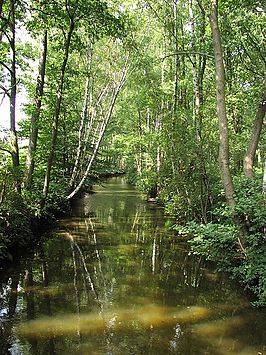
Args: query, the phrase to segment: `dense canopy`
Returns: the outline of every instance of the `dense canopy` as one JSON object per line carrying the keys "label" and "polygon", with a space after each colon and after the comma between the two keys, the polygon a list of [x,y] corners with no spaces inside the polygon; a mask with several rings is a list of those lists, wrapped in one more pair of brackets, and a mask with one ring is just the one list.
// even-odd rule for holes
{"label": "dense canopy", "polygon": [[[11,239],[10,223],[14,215],[20,213],[16,223],[25,228],[25,218],[39,217],[89,187],[96,178],[115,173],[126,173],[129,181],[165,206],[166,210],[176,217],[176,229],[185,234],[196,233],[201,241],[200,250],[207,255],[221,243],[223,248],[230,243],[234,245],[235,253],[246,263],[237,276],[257,281],[254,290],[265,298],[265,234],[266,216],[265,207],[266,179],[264,119],[266,108],[266,10],[264,1],[202,0],[141,0],[137,1],[95,0],[38,1],[0,0],[0,88],[1,102],[0,183],[0,243]],[[26,205],[29,213],[22,217]],[[263,258],[254,257],[259,250]]]}

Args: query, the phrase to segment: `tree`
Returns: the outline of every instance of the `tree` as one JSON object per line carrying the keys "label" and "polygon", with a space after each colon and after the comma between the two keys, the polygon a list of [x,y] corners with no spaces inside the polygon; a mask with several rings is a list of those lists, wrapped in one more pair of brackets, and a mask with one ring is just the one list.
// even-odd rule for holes
{"label": "tree", "polygon": [[54,160],[56,146],[59,127],[59,120],[61,112],[61,107],[64,91],[64,85],[66,77],[68,60],[71,52],[71,44],[74,50],[76,44],[72,43],[72,40],[75,35],[75,39],[78,43],[82,43],[82,38],[78,36],[77,29],[86,28],[90,31],[85,32],[100,37],[104,35],[109,35],[109,36],[121,34],[122,27],[119,19],[111,14],[105,2],[96,2],[92,1],[88,2],[80,0],[78,2],[69,0],[65,5],[64,12],[62,15],[61,21],[63,21],[64,27],[61,22],[57,27],[62,28],[65,40],[64,45],[64,52],[60,69],[60,73],[57,86],[55,108],[53,117],[51,143],[49,149],[48,157],[43,190],[43,195],[46,197],[49,191],[49,187],[51,176],[51,171]]}
{"label": "tree", "polygon": [[[12,158],[13,173],[15,184],[15,188],[19,194],[21,191],[21,185],[19,169],[20,164],[18,143],[16,121],[16,107],[17,85],[18,85],[17,78],[17,62],[16,39],[16,17],[19,12],[18,4],[15,0],[11,0],[6,4],[5,13],[3,10],[3,1],[1,4],[1,15],[2,21],[1,34],[5,40],[0,42],[3,47],[3,58],[0,63],[5,74],[3,76],[3,85],[1,85],[4,95],[8,96],[10,104],[10,115],[9,144],[9,148],[5,149],[10,153]],[[7,75],[8,79],[4,80]],[[8,88],[4,86],[8,84]]]}
{"label": "tree", "polygon": [[246,177],[251,178],[255,177],[254,176],[254,162],[256,151],[257,149],[260,136],[263,125],[263,121],[265,116],[266,110],[266,73],[265,71],[264,90],[263,95],[258,107],[253,125],[252,131],[248,147],[244,157],[243,167],[244,171]]}
{"label": "tree", "polygon": [[30,135],[29,140],[28,151],[26,159],[25,184],[26,188],[30,188],[32,184],[36,150],[39,126],[39,121],[43,95],[45,74],[46,61],[47,53],[47,45],[48,31],[44,29],[44,33],[40,37],[39,61],[38,72],[34,102],[34,107],[31,119]]}
{"label": "tree", "polygon": [[126,78],[128,72],[130,67],[130,63],[128,63],[128,56],[125,62],[124,67],[118,80],[112,84],[111,91],[110,100],[107,111],[103,116],[99,126],[98,125],[99,129],[95,132],[93,132],[94,135],[97,134],[95,141],[93,141],[92,150],[90,157],[88,161],[86,169],[81,179],[76,185],[74,189],[68,194],[67,199],[73,198],[79,191],[83,185],[89,173],[93,163],[97,154],[105,132],[109,121],[112,115],[113,109],[119,93],[124,85]]}
{"label": "tree", "polygon": [[230,207],[235,207],[234,189],[231,175],[229,167],[229,140],[228,125],[226,109],[225,92],[225,73],[223,61],[223,54],[222,50],[220,32],[218,24],[218,0],[211,0],[211,8],[210,21],[212,33],[213,41],[215,63],[216,73],[216,86],[217,106],[217,110],[219,125],[220,140],[219,147],[219,163],[221,176],[225,193],[225,197]]}
{"label": "tree", "polygon": [[54,158],[56,143],[58,130],[60,110],[61,108],[61,104],[63,96],[63,91],[64,83],[66,68],[68,60],[71,41],[75,25],[75,21],[73,15],[69,11],[67,7],[66,9],[69,16],[69,26],[64,46],[64,54],[63,61],[61,66],[59,79],[57,91],[57,96],[52,126],[52,134],[49,154],[47,162],[47,165],[45,177],[43,189],[43,193],[44,197],[47,197],[49,189],[50,179],[52,166]]}
{"label": "tree", "polygon": [[265,159],[264,166],[263,181],[263,193],[266,198],[266,161]]}

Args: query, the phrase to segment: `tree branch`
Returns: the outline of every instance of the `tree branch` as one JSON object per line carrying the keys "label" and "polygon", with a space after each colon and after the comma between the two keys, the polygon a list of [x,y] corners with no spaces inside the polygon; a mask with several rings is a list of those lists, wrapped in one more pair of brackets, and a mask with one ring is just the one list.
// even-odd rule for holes
{"label": "tree branch", "polygon": [[2,91],[4,92],[0,93],[0,95],[3,95],[3,97],[1,101],[1,105],[2,104],[4,99],[6,95],[9,97],[10,97],[9,90],[4,87],[4,86],[0,84],[0,89],[4,90]]}
{"label": "tree branch", "polygon": [[0,61],[0,64],[10,72],[10,74],[12,74],[12,70],[10,69],[8,65],[7,65],[2,61]]}
{"label": "tree branch", "polygon": [[1,147],[0,146],[0,150],[3,151],[8,152],[12,157],[12,152],[9,150],[5,148]]}

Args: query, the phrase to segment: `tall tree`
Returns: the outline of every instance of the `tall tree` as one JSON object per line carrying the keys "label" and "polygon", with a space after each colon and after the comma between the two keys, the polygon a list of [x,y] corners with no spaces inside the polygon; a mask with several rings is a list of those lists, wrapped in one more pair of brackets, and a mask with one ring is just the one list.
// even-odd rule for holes
{"label": "tall tree", "polygon": [[[76,151],[74,164],[71,175],[69,183],[70,188],[73,188],[75,181],[77,177],[79,168],[81,164],[82,153],[86,148],[86,144],[89,143],[86,136],[91,132],[96,111],[89,112],[89,107],[92,108],[92,97],[93,85],[92,70],[93,48],[93,38],[86,43],[85,60],[85,72],[86,76],[84,92],[82,108],[80,114],[80,122],[78,136],[78,143]],[[100,95],[98,102],[102,96]]]}
{"label": "tall tree", "polygon": [[39,121],[41,109],[42,101],[44,86],[45,72],[47,52],[47,45],[48,31],[44,29],[44,33],[40,37],[39,58],[38,73],[37,78],[33,112],[31,118],[31,127],[29,140],[28,151],[26,159],[25,185],[26,188],[30,188],[32,184],[33,178],[33,174],[35,162],[35,158],[37,142],[39,126]]}
{"label": "tall tree", "polygon": [[52,166],[54,158],[58,129],[60,112],[63,95],[63,91],[65,76],[66,69],[68,60],[71,41],[75,26],[75,22],[74,15],[67,10],[69,17],[69,26],[64,46],[64,54],[63,61],[61,66],[59,79],[57,91],[57,97],[55,107],[55,109],[52,126],[52,134],[49,154],[48,158],[46,171],[44,183],[43,192],[44,197],[46,197],[48,193],[49,189],[50,179]]}
{"label": "tall tree", "polygon": [[210,21],[212,33],[214,52],[215,63],[216,73],[216,88],[217,106],[217,110],[219,125],[220,140],[219,145],[219,160],[220,172],[222,180],[225,193],[226,200],[231,207],[235,207],[234,189],[231,175],[229,167],[229,140],[228,125],[226,109],[225,92],[225,72],[223,60],[223,53],[222,49],[220,32],[218,22],[218,0],[211,0],[211,8]]}
{"label": "tall tree", "polygon": [[[63,100],[64,86],[66,78],[69,56],[72,50],[75,51],[79,43],[83,45],[82,36],[78,34],[77,27],[82,35],[82,29],[86,29],[86,33],[95,34],[98,38],[104,35],[115,36],[121,33],[122,28],[120,20],[109,12],[109,9],[104,1],[97,1],[99,2],[82,0],[76,1],[69,0],[65,2],[64,14],[61,13],[62,23],[56,25],[63,30],[64,40],[64,53],[59,75],[56,95],[56,99],[52,127],[52,134],[48,157],[43,190],[43,195],[46,197],[49,191],[49,187],[51,176],[51,172],[54,159],[57,142],[57,137],[59,128],[59,119],[61,112],[61,105]],[[76,41],[72,43],[72,40],[74,36]]]}
{"label": "tall tree", "polygon": [[80,181],[75,183],[75,186],[69,194],[68,193],[67,199],[71,199],[77,194],[84,184],[86,180],[91,169],[93,163],[98,152],[108,124],[112,115],[117,98],[121,90],[125,83],[126,78],[129,70],[131,66],[131,61],[129,61],[129,55],[128,53],[124,61],[124,65],[120,74],[117,80],[110,84],[110,91],[109,104],[108,102],[106,113],[102,112],[100,116],[100,120],[95,130],[91,132],[95,137],[92,141],[91,146],[92,144],[92,151],[90,155],[86,165],[87,165],[85,170],[81,177]]}
{"label": "tall tree", "polygon": [[5,17],[6,27],[2,29],[6,39],[9,46],[9,59],[7,59],[7,63],[1,62],[2,65],[8,73],[9,77],[9,88],[5,89],[1,84],[1,86],[4,90],[5,94],[9,97],[10,105],[10,120],[9,139],[9,143],[10,147],[9,151],[11,155],[14,175],[15,185],[17,192],[21,193],[21,186],[19,170],[20,161],[19,158],[19,153],[17,133],[16,122],[16,107],[17,85],[17,63],[16,40],[16,20],[17,4],[16,0],[10,0],[8,6],[8,16],[6,19]]}

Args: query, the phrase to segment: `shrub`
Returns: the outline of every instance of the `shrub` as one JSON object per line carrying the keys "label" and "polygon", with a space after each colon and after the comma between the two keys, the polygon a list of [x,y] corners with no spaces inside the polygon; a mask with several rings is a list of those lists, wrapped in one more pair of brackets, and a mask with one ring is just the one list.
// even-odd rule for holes
{"label": "shrub", "polygon": [[[213,214],[216,218],[216,223],[199,224],[192,222],[186,224],[185,226],[175,225],[174,228],[178,233],[190,237],[191,253],[204,255],[206,259],[216,262],[219,269],[229,272],[239,282],[243,284],[245,288],[251,290],[256,297],[256,299],[253,303],[257,305],[266,305],[266,239],[265,235],[266,217],[265,198],[262,193],[261,178],[249,179],[242,176],[235,178],[236,201],[237,203],[235,209],[233,210],[222,204],[217,204]],[[233,222],[233,215],[238,217],[242,225],[246,228],[245,241],[245,256],[239,252],[237,240],[239,231],[237,226]]]}

